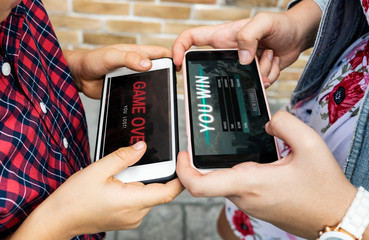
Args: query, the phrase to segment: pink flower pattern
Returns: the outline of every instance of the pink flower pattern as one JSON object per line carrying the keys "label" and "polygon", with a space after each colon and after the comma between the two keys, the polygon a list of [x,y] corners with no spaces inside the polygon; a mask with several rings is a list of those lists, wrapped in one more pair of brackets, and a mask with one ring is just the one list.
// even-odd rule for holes
{"label": "pink flower pattern", "polygon": [[362,6],[366,14],[368,11],[369,5],[369,1],[367,0],[362,0]]}
{"label": "pink flower pattern", "polygon": [[[351,64],[351,70],[355,70],[358,66],[364,62],[364,60],[368,58],[369,54],[369,43],[368,41],[365,45],[364,49],[356,51],[356,53],[352,59],[348,62]],[[354,49],[353,53],[355,51]]]}
{"label": "pink flower pattern", "polygon": [[237,230],[239,232],[245,237],[249,235],[254,235],[254,232],[253,227],[251,223],[251,221],[248,215],[247,215],[243,212],[239,210],[236,210],[234,213],[233,219],[233,223]]}
{"label": "pink flower pattern", "polygon": [[346,113],[364,96],[364,92],[358,83],[363,79],[363,72],[353,72],[348,75],[337,85],[333,89],[328,96],[328,104],[329,122],[332,126],[338,119]]}

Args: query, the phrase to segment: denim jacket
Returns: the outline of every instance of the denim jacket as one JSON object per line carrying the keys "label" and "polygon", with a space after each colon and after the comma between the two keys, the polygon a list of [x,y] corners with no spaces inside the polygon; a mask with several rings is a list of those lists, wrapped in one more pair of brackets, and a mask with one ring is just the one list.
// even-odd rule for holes
{"label": "denim jacket", "polygon": [[[313,50],[296,88],[293,93],[291,99],[293,105],[318,91],[325,78],[334,64],[344,51],[358,38],[369,31],[368,25],[361,6],[360,0],[314,0],[320,6],[323,11],[322,18]],[[358,120],[349,151],[344,169],[346,177],[357,187],[361,185],[369,191],[369,96],[367,90],[360,110]],[[290,2],[290,7],[299,1]]]}

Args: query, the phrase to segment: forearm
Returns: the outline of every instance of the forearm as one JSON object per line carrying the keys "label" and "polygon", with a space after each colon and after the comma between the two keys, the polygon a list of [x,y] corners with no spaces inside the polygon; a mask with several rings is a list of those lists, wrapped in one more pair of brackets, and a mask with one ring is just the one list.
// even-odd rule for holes
{"label": "forearm", "polygon": [[[10,240],[21,240],[25,239],[32,240],[47,240],[51,239],[56,240],[67,240],[71,239],[74,235],[78,235],[72,233],[72,230],[69,225],[74,219],[73,217],[68,219],[69,211],[60,204],[51,195],[51,196],[38,206],[25,220],[9,239]],[[67,206],[66,202],[63,206]]]}

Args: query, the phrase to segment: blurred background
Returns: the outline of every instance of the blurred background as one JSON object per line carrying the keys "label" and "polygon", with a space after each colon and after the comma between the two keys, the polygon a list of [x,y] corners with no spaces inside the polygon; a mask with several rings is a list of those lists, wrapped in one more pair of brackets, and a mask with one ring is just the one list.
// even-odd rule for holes
{"label": "blurred background", "polygon": [[[235,20],[252,17],[259,12],[280,12],[285,10],[289,0],[130,0],[43,0],[50,17],[52,23],[63,49],[91,49],[107,45],[120,43],[164,46],[170,48],[179,33],[188,28],[204,25],[213,25]],[[171,203],[153,208],[143,221],[139,228],[132,230],[107,233],[107,240],[207,240],[218,240],[216,229],[216,219],[224,202],[224,198],[194,198],[186,190]],[[297,82],[312,50],[306,50],[293,65],[282,71],[278,81],[266,90],[272,114],[287,102]],[[81,95],[85,107],[88,123],[91,151],[92,157],[94,154],[95,142],[100,102]],[[179,110],[180,150],[185,150],[187,145],[185,134],[182,72],[178,72],[177,76],[178,106]]]}

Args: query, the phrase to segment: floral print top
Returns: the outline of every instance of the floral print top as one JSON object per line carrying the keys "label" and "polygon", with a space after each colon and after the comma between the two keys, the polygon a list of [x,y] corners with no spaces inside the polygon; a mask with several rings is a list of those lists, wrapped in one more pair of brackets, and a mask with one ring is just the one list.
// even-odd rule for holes
{"label": "floral print top", "polygon": [[[356,123],[362,100],[368,87],[369,79],[369,32],[355,41],[340,57],[325,80],[320,90],[314,95],[309,98],[298,103],[294,106],[286,106],[285,109],[313,128],[322,137],[329,147],[341,167],[344,167],[346,157]],[[297,240],[302,239],[283,231],[268,223],[248,216],[237,208],[233,203],[227,200],[226,203],[226,216],[228,221],[236,236],[243,240],[274,240],[278,239]],[[361,0],[363,10],[369,24],[369,0]],[[281,156],[286,156],[290,151],[289,147],[281,141],[279,141]]]}

